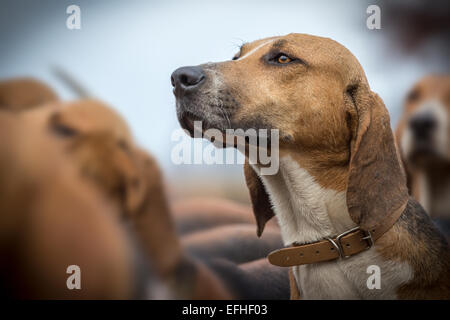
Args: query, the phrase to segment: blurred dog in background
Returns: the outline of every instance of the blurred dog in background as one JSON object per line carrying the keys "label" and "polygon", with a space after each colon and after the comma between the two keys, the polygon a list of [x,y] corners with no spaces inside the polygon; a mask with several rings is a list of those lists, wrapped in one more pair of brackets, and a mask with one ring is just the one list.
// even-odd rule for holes
{"label": "blurred dog in background", "polygon": [[[146,280],[137,277],[139,268],[130,239],[118,223],[116,208],[103,198],[94,186],[81,177],[56,145],[36,127],[11,114],[0,112],[0,213],[0,243],[1,257],[0,270],[1,296],[9,298],[93,298],[100,299],[144,297]],[[82,269],[82,290],[69,290],[66,286],[66,268],[74,263]],[[144,273],[151,274],[147,267]]]}
{"label": "blurred dog in background", "polygon": [[[263,257],[275,246],[281,242],[279,230],[273,225],[273,234],[268,236],[266,241],[259,241],[246,223],[252,213],[242,207],[223,200],[219,206],[190,203],[186,206],[177,204],[174,216],[181,221],[177,224],[173,221],[171,209],[164,190],[162,175],[155,160],[135,144],[130,130],[120,115],[99,101],[90,99],[71,102],[59,101],[55,95],[48,95],[46,99],[40,98],[46,94],[28,89],[30,82],[50,93],[50,88],[35,80],[7,82],[9,89],[14,83],[14,93],[22,89],[32,103],[24,104],[13,99],[3,99],[8,102],[1,105],[6,118],[14,118],[18,128],[33,128],[46,144],[61,154],[61,161],[57,156],[44,168],[60,168],[54,162],[77,173],[74,177],[78,182],[59,176],[69,187],[76,188],[76,183],[84,183],[94,190],[99,202],[107,204],[111,209],[104,210],[123,237],[117,236],[111,244],[117,250],[117,263],[125,265],[127,270],[113,276],[122,284],[116,295],[114,289],[109,293],[106,284],[101,282],[102,277],[94,274],[109,266],[102,263],[103,251],[107,253],[106,248],[95,253],[101,267],[93,270],[91,265],[84,263],[81,270],[98,280],[100,288],[105,290],[102,296],[88,286],[83,288],[84,295],[66,294],[65,281],[58,277],[54,279],[55,287],[27,289],[28,281],[23,279],[24,287],[19,286],[17,279],[27,277],[35,267],[35,263],[30,263],[27,271],[22,270],[21,259],[12,259],[8,269],[2,268],[1,279],[7,279],[12,269],[18,276],[4,285],[4,296],[59,298],[173,298],[195,299],[255,298],[289,298],[287,273],[270,265]],[[46,225],[46,233],[39,229],[34,234],[37,239],[44,242],[50,239],[61,249],[66,243],[67,238],[77,241],[72,232],[58,233],[59,223],[65,223],[51,214],[63,209],[64,202],[51,203],[50,199],[48,205],[54,206],[55,211],[44,212],[54,224]],[[92,252],[88,239],[101,236],[102,232],[84,228],[86,224],[81,218],[75,221],[79,238],[87,240],[79,242],[80,251],[88,253]],[[11,216],[10,212],[20,211],[25,222],[33,215],[23,211],[19,205],[24,193],[13,194],[18,202],[6,207],[6,217]],[[35,256],[48,256],[48,247],[37,247],[32,251],[25,242],[23,255],[28,259]],[[9,138],[16,139],[16,133],[4,137],[5,143],[22,146],[28,152],[39,152],[40,142],[34,143],[32,148],[21,142],[11,142]],[[41,266],[51,269],[60,269],[65,260],[42,258]],[[37,180],[49,189],[55,198],[64,198],[65,188],[52,188],[44,182],[49,179],[38,176]],[[5,152],[11,161],[2,166],[5,173],[13,163],[21,167],[20,154]],[[32,167],[32,172],[48,172],[42,168],[44,162],[34,161],[35,156],[30,156],[27,164]],[[10,241],[3,249],[14,254],[14,243]],[[183,229],[187,239],[180,239],[176,229]],[[217,221],[206,218],[207,210],[212,218],[217,212]],[[10,233],[9,224],[2,224],[2,230]],[[74,205],[68,203],[75,212],[82,203]],[[36,270],[33,277],[40,278],[41,272]],[[45,152],[40,155],[41,160],[50,155]],[[70,246],[65,255],[71,257]],[[99,235],[85,234],[92,231]],[[33,194],[33,198],[40,199],[37,194]],[[77,255],[73,255],[73,261],[77,261]],[[48,278],[52,275],[43,273]]]}
{"label": "blurred dog in background", "polygon": [[446,235],[450,238],[450,112],[450,75],[429,75],[420,80],[410,91],[405,100],[402,116],[396,130],[397,141],[401,151],[407,173],[410,192],[424,207]]}

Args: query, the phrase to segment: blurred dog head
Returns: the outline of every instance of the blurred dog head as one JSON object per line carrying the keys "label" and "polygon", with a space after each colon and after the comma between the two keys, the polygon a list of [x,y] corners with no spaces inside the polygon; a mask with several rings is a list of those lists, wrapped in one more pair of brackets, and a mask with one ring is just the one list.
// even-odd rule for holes
{"label": "blurred dog head", "polygon": [[406,97],[403,114],[398,126],[396,134],[401,148],[403,157],[408,165],[424,168],[437,164],[450,163],[450,75],[435,75],[425,77],[417,83]]}
{"label": "blurred dog head", "polygon": [[[136,164],[120,153],[130,136],[122,119],[112,110],[100,103],[91,100],[77,103],[55,103],[18,114],[0,111],[0,211],[4,213],[0,217],[0,251],[3,258],[0,264],[0,295],[30,298],[173,298],[175,294],[156,272],[159,264],[145,254],[146,249],[124,225],[119,217],[135,214],[144,206],[144,198],[127,195],[126,187],[128,176],[139,173],[145,181],[151,181],[145,170],[157,168],[156,164],[148,160],[140,151],[136,151]],[[82,272],[82,290],[67,290],[66,279],[71,275],[66,273],[67,266],[77,264]],[[165,217],[156,213],[149,218],[164,221]],[[159,191],[142,185],[149,194]],[[159,187],[158,176],[151,176]],[[146,231],[153,235],[152,229],[140,227]],[[174,249],[167,256],[178,252]],[[114,193],[122,189],[124,193]],[[163,223],[153,223],[157,227]],[[165,230],[160,230],[160,238]],[[136,219],[127,219],[133,223]]]}
{"label": "blurred dog head", "polygon": [[47,105],[25,113],[21,116],[28,120],[39,124],[70,157],[74,162],[82,175],[95,183],[106,195],[126,212],[134,212],[143,200],[146,185],[146,181],[139,173],[139,156],[133,142],[132,136],[126,123],[119,114],[101,102],[94,100],[83,100],[72,102],[60,102]]}
{"label": "blurred dog head", "polygon": [[[96,100],[82,100],[68,103],[60,102],[48,105],[22,114],[21,116],[31,122],[36,123],[62,148],[82,176],[95,184],[102,193],[112,202],[120,208],[120,215],[135,228],[144,249],[148,251],[158,270],[163,273],[169,270],[180,256],[180,250],[165,193],[162,176],[157,163],[148,153],[142,150],[134,143],[133,138],[127,125],[123,118],[111,108]],[[164,251],[163,247],[169,248]]]}

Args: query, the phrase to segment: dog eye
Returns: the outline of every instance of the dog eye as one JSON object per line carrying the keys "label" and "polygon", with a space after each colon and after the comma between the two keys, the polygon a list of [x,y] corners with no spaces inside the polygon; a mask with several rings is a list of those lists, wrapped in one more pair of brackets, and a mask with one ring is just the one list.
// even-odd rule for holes
{"label": "dog eye", "polygon": [[408,94],[407,99],[408,102],[413,102],[418,100],[420,96],[420,94],[419,90],[415,89],[417,90],[414,90]]}
{"label": "dog eye", "polygon": [[55,113],[50,116],[50,118],[48,124],[50,131],[54,134],[61,137],[68,138],[75,136],[79,133],[78,132],[75,128],[73,128],[64,124],[59,113]]}
{"label": "dog eye", "polygon": [[235,54],[232,59],[232,60],[236,60],[239,59],[240,55],[240,51],[239,53]]}
{"label": "dog eye", "polygon": [[278,56],[276,60],[279,64],[285,64],[291,62],[292,60],[291,58],[283,54],[282,54]]}
{"label": "dog eye", "polygon": [[72,137],[78,134],[78,132],[74,129],[64,125],[58,124],[53,124],[51,127],[52,132],[59,136],[64,137]]}
{"label": "dog eye", "polygon": [[294,61],[299,59],[294,59],[290,57],[286,54],[282,53],[279,53],[277,54],[272,55],[272,57],[269,56],[268,61],[273,64],[279,65],[283,65],[288,64]]}

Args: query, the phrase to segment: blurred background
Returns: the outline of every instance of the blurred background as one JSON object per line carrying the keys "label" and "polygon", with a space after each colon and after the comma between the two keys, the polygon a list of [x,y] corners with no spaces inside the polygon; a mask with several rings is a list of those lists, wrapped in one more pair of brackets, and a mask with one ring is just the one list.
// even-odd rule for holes
{"label": "blurred background", "polygon": [[[55,69],[65,70],[86,88],[94,96],[107,102],[125,117],[139,143],[157,157],[164,171],[172,198],[196,196],[222,196],[243,202],[249,201],[240,165],[174,165],[170,158],[171,150],[178,143],[171,140],[172,132],[179,128],[175,111],[175,103],[169,76],[177,67],[230,59],[242,43],[260,38],[294,32],[329,37],[343,44],[358,58],[364,69],[373,91],[379,93],[390,112],[393,126],[398,120],[403,100],[407,92],[418,79],[429,73],[449,73],[450,14],[448,1],[361,1],[357,0],[339,1],[260,1],[202,1],[198,0],[182,1],[55,0],[43,1],[2,0],[0,12],[0,79],[22,76],[33,76],[49,84],[65,99],[76,99],[75,94],[56,76]],[[81,30],[69,30],[66,26],[66,9],[71,3],[81,7]],[[366,27],[367,7],[376,3],[381,9],[381,30],[370,30]],[[208,142],[196,141],[201,145]]]}

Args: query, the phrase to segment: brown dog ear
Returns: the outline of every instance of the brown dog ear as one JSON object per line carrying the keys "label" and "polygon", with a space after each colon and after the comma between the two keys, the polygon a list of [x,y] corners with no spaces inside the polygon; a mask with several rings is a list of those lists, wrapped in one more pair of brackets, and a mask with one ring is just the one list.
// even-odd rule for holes
{"label": "brown dog ear", "polygon": [[352,219],[365,230],[369,230],[385,220],[394,212],[407,202],[408,196],[405,176],[400,163],[395,145],[393,133],[390,126],[390,118],[382,100],[377,94],[371,92],[367,84],[359,84],[347,91],[356,109],[357,119],[354,123],[349,172],[347,191],[347,204],[349,213]]}
{"label": "brown dog ear", "polygon": [[253,209],[257,224],[257,234],[259,238],[262,234],[266,224],[274,215],[269,197],[262,182],[257,174],[247,161],[246,161],[244,165],[244,173],[247,186],[248,187]]}
{"label": "brown dog ear", "polygon": [[41,81],[31,78],[16,78],[5,81],[0,81],[0,109],[3,109],[17,112],[33,108],[37,106],[56,101],[58,100],[58,96],[51,88]]}
{"label": "brown dog ear", "polygon": [[129,181],[126,192],[127,207],[129,214],[128,218],[144,252],[150,257],[153,266],[158,273],[164,277],[169,276],[174,270],[181,258],[182,250],[172,216],[164,185],[163,176],[156,159],[144,150],[137,147],[135,147],[130,151],[137,173],[130,172]]}

